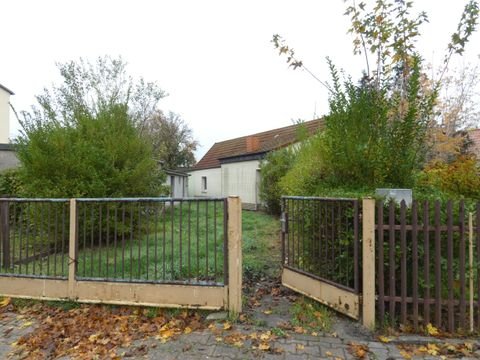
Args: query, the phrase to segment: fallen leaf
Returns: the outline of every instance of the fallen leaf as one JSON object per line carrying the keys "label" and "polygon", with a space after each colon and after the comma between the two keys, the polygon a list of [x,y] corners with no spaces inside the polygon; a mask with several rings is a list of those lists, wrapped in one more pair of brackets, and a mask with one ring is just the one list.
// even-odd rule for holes
{"label": "fallen leaf", "polygon": [[9,297],[5,297],[7,298],[3,298],[0,302],[0,308],[7,306],[11,303],[11,298]]}
{"label": "fallen leaf", "polygon": [[410,359],[412,358],[412,354],[408,352],[405,350],[401,350],[399,351],[401,356],[406,359]]}
{"label": "fallen leaf", "polygon": [[230,322],[226,321],[223,325],[223,329],[226,330],[230,330],[232,328],[232,324]]}
{"label": "fallen leaf", "polygon": [[433,336],[438,336],[439,334],[439,332],[437,328],[435,327],[430,323],[428,324],[427,324],[426,328],[428,335]]}
{"label": "fallen leaf", "polygon": [[311,335],[316,337],[317,335],[318,337],[318,333],[316,332],[312,332]]}
{"label": "fallen leaf", "polygon": [[299,350],[304,350],[304,348],[305,348],[303,344],[296,344],[296,349]]}
{"label": "fallen leaf", "polygon": [[377,337],[379,338],[378,339],[383,343],[388,343],[392,341],[393,339],[390,337],[385,336],[381,335]]}
{"label": "fallen leaf", "polygon": [[33,323],[32,321],[31,321],[27,321],[29,322],[25,322],[19,327],[22,328],[30,327]]}
{"label": "fallen leaf", "polygon": [[266,342],[262,342],[258,347],[258,349],[262,350],[263,351],[268,351],[270,349],[270,345]]}
{"label": "fallen leaf", "polygon": [[268,315],[272,314],[272,310],[267,310],[263,311],[264,314]]}
{"label": "fallen leaf", "polygon": [[326,351],[325,355],[328,357],[334,356],[333,355],[330,351]]}
{"label": "fallen leaf", "polygon": [[186,327],[184,330],[184,334],[190,334],[192,331],[193,330],[189,327]]}
{"label": "fallen leaf", "polygon": [[241,347],[243,346],[243,342],[239,340],[239,341],[234,342],[234,343],[233,345],[237,347]]}

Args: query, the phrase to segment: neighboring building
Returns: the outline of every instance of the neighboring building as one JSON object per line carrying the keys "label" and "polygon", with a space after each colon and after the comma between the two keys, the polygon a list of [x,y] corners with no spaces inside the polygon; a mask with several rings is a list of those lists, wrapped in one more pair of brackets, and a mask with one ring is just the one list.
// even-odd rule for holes
{"label": "neighboring building", "polygon": [[259,190],[260,182],[260,162],[268,152],[288,146],[298,142],[299,133],[305,129],[310,136],[321,128],[323,121],[319,119],[306,122],[300,125],[293,125],[285,127],[215,143],[204,156],[190,171],[189,195],[195,197],[218,197],[234,195],[240,196],[243,208],[255,210],[260,206]]}
{"label": "neighboring building", "polygon": [[166,180],[163,184],[170,187],[170,196],[173,198],[183,198],[188,197],[188,179],[189,175],[185,172],[177,170],[165,170],[166,176],[167,174]]}
{"label": "neighboring building", "polygon": [[480,129],[473,129],[468,132],[468,135],[471,142],[470,149],[472,153],[476,155],[477,159],[479,159],[480,161]]}
{"label": "neighboring building", "polygon": [[12,146],[9,141],[10,124],[9,120],[10,108],[10,96],[15,94],[11,90],[0,84],[0,171],[5,169],[17,167],[19,163]]}

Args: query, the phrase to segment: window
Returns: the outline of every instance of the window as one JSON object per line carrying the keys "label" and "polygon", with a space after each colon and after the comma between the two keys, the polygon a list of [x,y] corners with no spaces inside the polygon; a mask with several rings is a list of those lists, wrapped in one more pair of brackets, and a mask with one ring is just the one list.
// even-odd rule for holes
{"label": "window", "polygon": [[201,181],[201,188],[203,192],[206,192],[207,190],[207,178],[206,176],[202,176]]}

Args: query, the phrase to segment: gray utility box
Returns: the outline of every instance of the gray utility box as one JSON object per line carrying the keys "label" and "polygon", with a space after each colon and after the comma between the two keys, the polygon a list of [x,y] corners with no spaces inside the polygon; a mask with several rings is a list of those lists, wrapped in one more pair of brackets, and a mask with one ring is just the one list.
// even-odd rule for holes
{"label": "gray utility box", "polygon": [[407,206],[410,207],[412,203],[412,189],[396,189],[384,188],[380,188],[375,191],[376,195],[384,198],[388,201],[389,200],[393,200],[398,203],[400,204],[401,201],[404,200]]}

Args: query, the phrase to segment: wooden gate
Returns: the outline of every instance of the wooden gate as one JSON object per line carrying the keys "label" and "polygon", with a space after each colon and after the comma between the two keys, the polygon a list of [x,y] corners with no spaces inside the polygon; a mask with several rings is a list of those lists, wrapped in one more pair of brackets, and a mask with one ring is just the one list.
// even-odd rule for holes
{"label": "wooden gate", "polygon": [[354,319],[360,319],[360,311],[362,284],[360,272],[361,265],[360,246],[360,205],[358,199],[304,197],[287,196],[282,198],[282,255],[283,263],[282,284],[287,287],[314,299]]}

